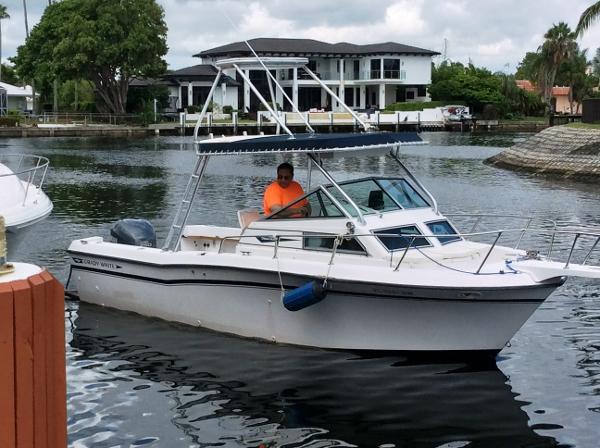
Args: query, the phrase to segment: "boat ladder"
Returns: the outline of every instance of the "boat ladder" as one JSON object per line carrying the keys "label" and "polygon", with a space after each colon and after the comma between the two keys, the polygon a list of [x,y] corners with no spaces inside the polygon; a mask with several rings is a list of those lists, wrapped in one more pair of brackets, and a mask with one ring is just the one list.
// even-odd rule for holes
{"label": "boat ladder", "polygon": [[208,161],[208,156],[202,156],[197,159],[194,169],[189,179],[182,199],[172,223],[167,237],[162,247],[162,250],[171,251],[177,250],[184,228],[190,213],[193,201],[205,171]]}

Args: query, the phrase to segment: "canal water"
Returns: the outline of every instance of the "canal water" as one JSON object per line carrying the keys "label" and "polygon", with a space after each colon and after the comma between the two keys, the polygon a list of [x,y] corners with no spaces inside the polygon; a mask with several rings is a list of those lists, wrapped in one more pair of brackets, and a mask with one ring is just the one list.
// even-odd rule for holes
{"label": "canal water", "polygon": [[[72,301],[66,303],[69,444],[73,447],[327,447],[344,446],[379,447],[565,447],[594,448],[600,446],[600,285],[591,281],[571,279],[543,304],[490,366],[461,362],[419,362],[396,355],[367,356],[363,354],[281,346],[229,336]],[[96,235],[108,236],[111,223],[126,216],[150,219],[163,240],[195,159],[189,139],[160,137],[147,139],[5,139],[0,144],[2,153],[30,153],[47,156],[52,164],[44,187],[56,206],[51,216],[33,231],[26,246],[20,248],[21,260],[45,265],[63,282],[68,278],[68,259],[65,250],[72,239]],[[520,214],[555,220],[562,226],[586,224],[600,228],[600,185],[596,182],[583,182],[501,170],[484,164],[482,160],[525,138],[526,134],[482,135],[434,133],[422,135],[431,145],[402,148],[402,160],[432,191],[444,213]],[[260,205],[262,192],[281,159],[235,157],[212,160],[190,222],[236,226],[236,209]],[[373,173],[394,175],[398,168],[383,158],[349,158],[331,162],[333,175],[343,178]],[[305,177],[300,158],[293,158],[301,183]],[[570,242],[557,242],[557,247],[568,248]]]}

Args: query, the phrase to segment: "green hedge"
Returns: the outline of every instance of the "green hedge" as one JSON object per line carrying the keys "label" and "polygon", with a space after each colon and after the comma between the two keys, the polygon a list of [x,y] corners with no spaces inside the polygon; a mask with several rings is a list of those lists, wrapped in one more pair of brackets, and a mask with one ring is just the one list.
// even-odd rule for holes
{"label": "green hedge", "polygon": [[464,103],[459,101],[450,103],[441,101],[431,101],[429,102],[404,102],[394,103],[386,106],[385,111],[395,112],[396,111],[421,111],[425,109],[428,109],[446,106],[447,105],[464,105]]}
{"label": "green hedge", "polygon": [[0,117],[0,127],[15,127],[19,124],[19,119],[15,117],[3,116],[4,117]]}

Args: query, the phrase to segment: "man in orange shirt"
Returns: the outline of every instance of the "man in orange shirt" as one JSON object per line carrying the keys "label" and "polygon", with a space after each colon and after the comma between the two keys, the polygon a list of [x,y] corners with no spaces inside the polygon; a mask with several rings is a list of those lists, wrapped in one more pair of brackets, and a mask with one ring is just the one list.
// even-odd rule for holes
{"label": "man in orange shirt", "polygon": [[[300,184],[293,180],[294,170],[291,164],[284,162],[277,167],[277,180],[269,185],[265,191],[263,205],[265,215],[269,215],[282,209],[286,205],[305,194]],[[277,217],[306,217],[309,213],[309,205],[308,200],[304,199],[292,207],[277,215]]]}

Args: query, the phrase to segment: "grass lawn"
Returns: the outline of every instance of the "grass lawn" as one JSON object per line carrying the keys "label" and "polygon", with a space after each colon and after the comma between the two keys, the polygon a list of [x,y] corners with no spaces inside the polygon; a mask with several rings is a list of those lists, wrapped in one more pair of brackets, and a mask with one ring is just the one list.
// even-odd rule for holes
{"label": "grass lawn", "polygon": [[498,120],[501,122],[512,123],[548,123],[548,119],[547,117],[533,116],[524,116],[526,117],[522,117],[513,119],[502,119]]}
{"label": "grass lawn", "polygon": [[600,123],[598,124],[592,124],[576,122],[574,123],[569,123],[564,126],[575,128],[584,129],[595,129],[600,130]]}

